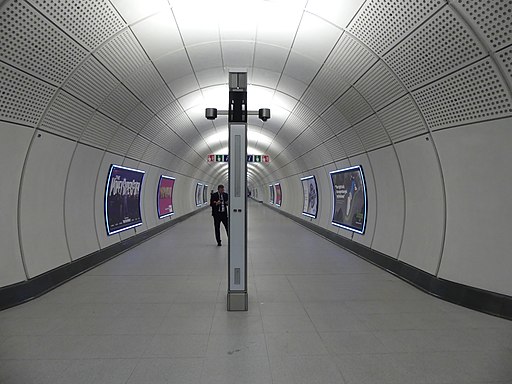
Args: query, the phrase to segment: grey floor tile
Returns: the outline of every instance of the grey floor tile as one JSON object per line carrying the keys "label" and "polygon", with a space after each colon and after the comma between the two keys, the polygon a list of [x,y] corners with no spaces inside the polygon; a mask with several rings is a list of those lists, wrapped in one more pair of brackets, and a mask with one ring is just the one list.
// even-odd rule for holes
{"label": "grey floor tile", "polygon": [[233,358],[254,356],[267,357],[267,346],[265,340],[265,336],[262,334],[211,334],[208,341],[207,355],[209,358],[214,357],[233,357]]}
{"label": "grey floor tile", "polygon": [[314,325],[310,318],[306,315],[281,315],[277,316],[273,315],[271,316],[263,316],[263,326],[266,334],[267,333],[294,332],[315,332],[316,330]]}
{"label": "grey floor tile", "polygon": [[209,334],[211,329],[212,321],[212,317],[208,316],[198,317],[200,316],[167,316],[162,322],[160,327],[157,332],[157,334]]}
{"label": "grey floor tile", "polygon": [[8,318],[0,319],[0,336],[21,335],[44,335],[49,334],[62,323],[62,319],[56,318],[23,318]]}
{"label": "grey floor tile", "polygon": [[190,383],[200,383],[201,377],[201,373],[203,366],[203,358],[180,358],[168,359],[154,358],[152,359],[143,359],[139,361],[128,381],[127,384],[158,384],[181,383],[185,384]]}
{"label": "grey floor tile", "polygon": [[214,357],[205,359],[201,380],[201,384],[272,384],[272,379],[268,357],[250,356],[242,356],[240,357]]}
{"label": "grey floor tile", "polygon": [[215,312],[216,303],[175,303],[170,305],[168,313],[167,312],[168,317],[206,317],[213,316]]}
{"label": "grey floor tile", "polygon": [[265,302],[261,303],[259,307],[261,312],[262,316],[269,316],[290,315],[305,316],[306,314],[303,304],[297,301],[298,302]]}
{"label": "grey floor tile", "polygon": [[362,322],[360,318],[355,315],[349,314],[337,314],[329,313],[325,314],[319,313],[311,313],[310,316],[313,323],[316,329],[320,332],[354,331],[365,331],[369,328]]}
{"label": "grey floor tile", "polygon": [[225,312],[221,313],[216,313],[213,319],[211,330],[211,334],[263,334],[263,323],[261,318],[258,314],[254,315],[250,315],[244,312]]}
{"label": "grey floor tile", "polygon": [[12,336],[7,338],[1,346],[0,353],[0,359],[70,359],[83,357],[85,347],[90,340],[91,336],[73,335],[69,336],[59,335],[47,335],[43,336]]}
{"label": "grey floor tile", "polygon": [[269,356],[275,355],[298,356],[328,355],[329,353],[324,344],[324,342],[317,332],[282,332],[280,333],[267,333],[266,336]]}
{"label": "grey floor tile", "polygon": [[125,384],[129,378],[138,362],[136,359],[87,359],[83,360],[72,360],[69,365],[63,373],[61,378],[53,383],[55,384],[67,384],[71,383],[76,384]]}
{"label": "grey floor tile", "polygon": [[0,383],[5,384],[54,384],[59,382],[62,378],[64,373],[72,363],[68,360],[0,360]]}
{"label": "grey floor tile", "polygon": [[361,353],[365,354],[374,353],[382,353],[389,352],[389,348],[383,343],[370,331],[346,331],[344,332],[321,332],[320,335],[327,349],[332,355]]}
{"label": "grey floor tile", "polygon": [[158,335],[154,337],[144,353],[144,358],[165,357],[171,358],[184,357],[205,357],[208,344],[209,334],[172,334],[170,335]]}
{"label": "grey floor tile", "polygon": [[261,289],[257,291],[257,298],[259,302],[266,303],[287,302],[298,303],[299,299],[295,292],[291,291],[266,290],[261,290]]}
{"label": "grey floor tile", "polygon": [[100,336],[91,336],[88,341],[83,351],[83,357],[88,358],[115,358],[120,359],[137,358],[142,356],[151,341],[152,337],[145,335],[102,335]]}
{"label": "grey floor tile", "polygon": [[344,379],[337,367],[334,360],[328,356],[284,356],[271,356],[270,361],[272,372],[273,384],[345,384]]}
{"label": "grey floor tile", "polygon": [[346,354],[344,355],[338,355],[335,359],[338,367],[344,379],[347,384],[387,384],[410,383],[418,383],[412,379],[406,369],[399,365],[399,361],[400,355],[394,354]]}

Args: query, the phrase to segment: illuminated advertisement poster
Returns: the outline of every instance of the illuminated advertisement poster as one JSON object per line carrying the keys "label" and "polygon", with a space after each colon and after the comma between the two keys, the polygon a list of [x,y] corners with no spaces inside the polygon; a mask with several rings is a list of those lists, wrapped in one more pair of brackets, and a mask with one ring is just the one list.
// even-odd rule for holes
{"label": "illuminated advertisement poster", "polygon": [[303,189],[304,198],[303,203],[303,212],[302,210],[303,215],[314,218],[317,218],[318,199],[316,179],[314,176],[309,176],[307,177],[301,178],[302,185]]}
{"label": "illuminated advertisement poster", "polygon": [[196,206],[201,206],[203,203],[203,184],[199,183],[196,184],[195,198],[195,202]]}
{"label": "illuminated advertisement poster", "polygon": [[105,197],[105,217],[107,232],[110,235],[138,226],[142,224],[140,205],[142,183],[145,172],[116,165],[111,165],[107,181]]}
{"label": "illuminated advertisement poster", "polygon": [[161,175],[158,186],[158,196],[157,198],[158,216],[160,219],[174,214],[172,198],[173,190],[175,179],[167,176]]}
{"label": "illuminated advertisement poster", "polygon": [[281,185],[278,183],[276,183],[274,187],[275,187],[275,205],[279,207],[281,206],[282,200],[282,196]]}
{"label": "illuminated advertisement poster", "polygon": [[332,224],[361,234],[365,232],[367,206],[366,189],[363,172],[361,166],[356,166],[331,172],[330,173],[333,190],[333,207]]}
{"label": "illuminated advertisement poster", "polygon": [[208,202],[208,185],[204,185],[203,190],[203,204],[207,204]]}
{"label": "illuminated advertisement poster", "polygon": [[274,204],[274,187],[273,185],[269,185],[269,192],[270,200],[270,204]]}

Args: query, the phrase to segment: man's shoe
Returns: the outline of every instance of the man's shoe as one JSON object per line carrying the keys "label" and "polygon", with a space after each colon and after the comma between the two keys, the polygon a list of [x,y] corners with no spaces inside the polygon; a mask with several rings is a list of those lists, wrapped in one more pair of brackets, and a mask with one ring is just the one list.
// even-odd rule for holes
{"label": "man's shoe", "polygon": [[222,245],[221,242],[218,242],[217,245],[220,246]]}

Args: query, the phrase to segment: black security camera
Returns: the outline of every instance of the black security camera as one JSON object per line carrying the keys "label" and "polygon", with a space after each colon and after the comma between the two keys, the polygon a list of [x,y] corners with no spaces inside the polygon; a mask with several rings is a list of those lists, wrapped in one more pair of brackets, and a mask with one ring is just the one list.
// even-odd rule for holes
{"label": "black security camera", "polygon": [[260,119],[264,122],[265,122],[271,117],[270,114],[270,109],[266,108],[261,108],[263,109],[259,109],[259,114],[258,112],[259,119]]}
{"label": "black security camera", "polygon": [[217,109],[215,108],[206,108],[205,111],[205,115],[206,119],[211,120],[215,120],[217,117]]}

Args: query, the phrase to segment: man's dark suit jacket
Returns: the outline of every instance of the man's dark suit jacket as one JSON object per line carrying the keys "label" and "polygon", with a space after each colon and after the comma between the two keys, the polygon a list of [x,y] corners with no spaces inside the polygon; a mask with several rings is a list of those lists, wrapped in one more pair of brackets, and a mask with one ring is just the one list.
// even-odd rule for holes
{"label": "man's dark suit jacket", "polygon": [[[218,192],[214,192],[216,193],[211,194],[210,205],[212,208],[212,216],[214,216],[220,214],[219,209],[220,206],[215,205],[215,202],[220,200],[220,197]],[[228,202],[229,198],[227,193],[225,191],[223,194],[223,198],[225,206],[225,212],[227,215],[228,207]]]}

